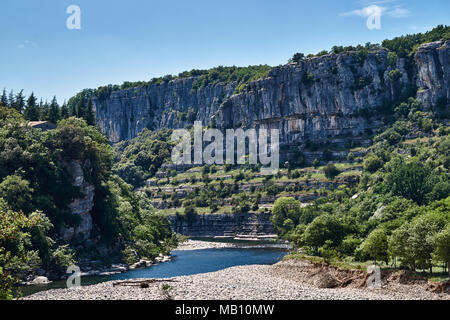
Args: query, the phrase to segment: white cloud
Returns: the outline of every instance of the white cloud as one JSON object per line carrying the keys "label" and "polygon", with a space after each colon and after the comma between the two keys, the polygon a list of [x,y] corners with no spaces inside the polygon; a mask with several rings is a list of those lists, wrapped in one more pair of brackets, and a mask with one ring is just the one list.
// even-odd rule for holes
{"label": "white cloud", "polygon": [[368,1],[362,0],[364,1],[359,1],[359,4],[366,6],[361,9],[354,10],[349,12],[342,13],[339,15],[345,17],[352,16],[369,17],[375,13],[379,13],[381,15],[386,15],[392,18],[402,18],[410,16],[411,12],[407,9],[399,5],[391,7],[380,6],[380,5],[392,3],[397,0],[386,0],[372,1]]}
{"label": "white cloud", "polygon": [[411,12],[407,9],[398,6],[387,12],[387,16],[388,15],[394,18],[402,18],[410,16]]}
{"label": "white cloud", "polygon": [[340,16],[355,16],[368,17],[375,13],[376,12],[378,12],[382,14],[386,9],[386,8],[375,5],[371,5],[361,9],[348,12],[340,14]]}
{"label": "white cloud", "polygon": [[28,40],[26,40],[21,43],[17,45],[18,50],[19,49],[23,49],[32,47],[33,48],[37,48],[37,44],[35,42]]}

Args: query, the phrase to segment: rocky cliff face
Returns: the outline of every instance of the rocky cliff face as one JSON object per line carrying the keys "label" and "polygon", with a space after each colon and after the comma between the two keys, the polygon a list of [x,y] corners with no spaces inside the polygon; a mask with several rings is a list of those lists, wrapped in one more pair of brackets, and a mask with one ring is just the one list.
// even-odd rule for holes
{"label": "rocky cliff face", "polygon": [[60,232],[63,239],[67,242],[69,242],[75,239],[78,243],[82,243],[90,238],[93,227],[93,222],[91,212],[94,206],[94,199],[95,191],[94,186],[90,184],[85,180],[83,170],[80,161],[73,160],[67,166],[74,179],[73,184],[79,188],[84,197],[76,199],[68,206],[72,214],[78,216],[79,220],[77,227],[63,227]]}
{"label": "rocky cliff face", "polygon": [[432,107],[442,101],[444,106],[448,106],[448,102],[450,101],[450,41],[445,42],[447,43],[435,42],[423,45],[418,51],[416,55],[417,69],[418,67],[417,86],[419,88],[418,97],[426,107]]}
{"label": "rocky cliff face", "polygon": [[362,134],[365,130],[380,125],[367,117],[368,112],[376,113],[383,105],[395,102],[412,84],[419,88],[417,96],[427,108],[450,98],[449,87],[450,68],[449,63],[450,41],[432,43],[421,46],[416,55],[413,66],[407,66],[404,59],[400,59],[392,66],[388,60],[388,51],[384,49],[373,51],[366,56],[360,56],[356,53],[332,54],[305,60],[299,64],[290,64],[272,69],[267,78],[250,83],[246,89],[239,94],[234,94],[237,83],[211,85],[197,89],[192,88],[197,78],[180,79],[161,84],[112,92],[109,96],[94,99],[98,124],[113,142],[133,138],[143,129],[180,128],[199,120],[205,125],[215,123],[218,128],[257,127],[279,129],[281,143],[297,143],[309,139],[325,139],[331,136],[343,135],[354,136]]}
{"label": "rocky cliff face", "polygon": [[270,213],[266,213],[254,214],[247,213],[243,214],[221,214],[199,215],[195,221],[189,222],[182,218],[174,216],[169,218],[172,225],[172,229],[176,232],[191,237],[223,237],[252,236],[252,237],[272,235],[276,234],[276,233],[270,220]]}

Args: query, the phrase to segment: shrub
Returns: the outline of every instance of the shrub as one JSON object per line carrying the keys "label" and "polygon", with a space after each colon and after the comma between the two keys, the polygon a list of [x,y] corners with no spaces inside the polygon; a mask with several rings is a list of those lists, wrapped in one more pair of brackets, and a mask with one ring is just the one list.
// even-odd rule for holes
{"label": "shrub", "polygon": [[336,167],[335,165],[330,163],[324,169],[325,176],[329,179],[333,179],[340,174],[340,172]]}
{"label": "shrub", "polygon": [[364,159],[363,165],[363,169],[371,173],[374,173],[383,167],[384,163],[382,159],[379,157],[373,154],[371,154]]}

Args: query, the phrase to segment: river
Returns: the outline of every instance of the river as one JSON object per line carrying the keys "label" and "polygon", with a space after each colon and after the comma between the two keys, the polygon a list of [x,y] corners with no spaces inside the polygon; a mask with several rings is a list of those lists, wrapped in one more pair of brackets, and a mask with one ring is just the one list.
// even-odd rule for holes
{"label": "river", "polygon": [[[219,271],[231,267],[243,265],[268,265],[273,264],[281,260],[288,252],[288,246],[265,242],[238,242],[234,241],[233,244],[237,247],[229,248],[220,248],[182,251],[173,251],[171,261],[154,265],[149,268],[142,269],[138,269],[110,276],[105,276],[81,277],[81,286],[91,285],[107,281],[118,280],[146,278],[167,278]],[[50,289],[66,288],[66,281],[55,281],[47,285],[33,285],[20,287],[23,296]]]}

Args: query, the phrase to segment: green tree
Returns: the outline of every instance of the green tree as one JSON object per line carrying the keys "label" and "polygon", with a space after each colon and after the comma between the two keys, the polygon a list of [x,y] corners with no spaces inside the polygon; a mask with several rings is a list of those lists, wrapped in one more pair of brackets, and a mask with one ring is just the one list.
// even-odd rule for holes
{"label": "green tree", "polygon": [[305,59],[305,55],[302,53],[295,53],[291,59],[288,61],[291,63],[296,63],[298,64]]}
{"label": "green tree", "polygon": [[429,266],[430,270],[432,274],[432,255],[435,249],[435,245],[433,240],[434,236],[442,230],[446,223],[445,219],[442,215],[435,213],[429,213],[413,220],[410,225],[410,235],[408,243],[412,251],[418,266],[424,269]]}
{"label": "green tree", "polygon": [[414,160],[414,161],[404,163],[404,162],[395,165],[392,171],[387,176],[387,187],[394,195],[401,196],[414,201],[419,204],[424,204],[426,200],[426,195],[432,191],[433,184],[435,180],[429,167],[418,161]]}
{"label": "green tree", "polygon": [[324,169],[325,176],[329,179],[333,179],[340,174],[340,172],[334,164],[329,163]]}
{"label": "green tree", "polygon": [[3,91],[2,95],[0,99],[0,105],[6,107],[8,107],[8,99],[6,93],[6,89],[3,89]]}
{"label": "green tree", "polygon": [[445,229],[443,229],[440,233],[436,234],[432,241],[433,241],[435,248],[434,254],[434,258],[439,261],[443,262],[447,264],[447,268],[449,273],[449,278],[450,276],[450,223],[448,223]]}
{"label": "green tree", "polygon": [[[8,95],[8,102],[7,106],[11,108],[13,108],[17,110],[15,107],[15,96],[13,90],[11,90]],[[20,111],[19,112],[20,114]]]}
{"label": "green tree", "polygon": [[85,96],[83,95],[82,95],[79,101],[76,106],[76,113],[77,117],[85,119],[87,111],[85,100]]}
{"label": "green tree", "polygon": [[304,236],[305,244],[313,248],[317,249],[325,244],[325,243],[328,240],[332,241],[334,247],[339,245],[345,236],[345,229],[343,225],[337,217],[327,214],[318,217],[306,228]]}
{"label": "green tree", "polygon": [[378,228],[371,232],[361,245],[361,250],[364,255],[369,258],[374,259],[375,263],[378,261],[382,261],[387,264],[389,259],[388,250],[388,239],[385,228]]}
{"label": "green tree", "polygon": [[85,118],[88,125],[95,125],[95,113],[93,109],[93,103],[91,97],[88,102],[86,113],[86,114]]}
{"label": "green tree", "polygon": [[64,103],[61,108],[61,119],[67,119],[69,116],[70,115],[69,110],[66,103]]}
{"label": "green tree", "polygon": [[[25,105],[25,98],[23,94],[23,90],[22,90],[15,96],[14,101],[11,97],[11,106],[15,108],[18,112],[22,113],[24,111]],[[34,97],[33,93],[32,96]],[[15,102],[12,102],[13,101]]]}
{"label": "green tree", "polygon": [[56,99],[56,96],[54,96],[50,105],[49,114],[48,120],[51,122],[56,124],[60,119],[60,111],[59,106]]}
{"label": "green tree", "polygon": [[370,173],[374,173],[383,167],[384,163],[382,159],[379,157],[373,154],[369,154],[364,160],[363,165],[364,170],[370,172]]}
{"label": "green tree", "polygon": [[37,104],[37,100],[33,93],[32,92],[27,101],[27,104],[24,113],[25,118],[31,121],[38,121],[39,119],[39,113]]}
{"label": "green tree", "polygon": [[14,211],[22,211],[26,213],[30,213],[33,190],[30,186],[30,182],[24,179],[18,175],[12,175],[6,177],[0,184],[0,198],[3,198]]}
{"label": "green tree", "polygon": [[18,281],[17,277],[8,270],[8,265],[13,261],[17,263],[26,264],[27,257],[23,246],[17,246],[18,251],[14,252],[7,250],[6,243],[11,243],[27,237],[26,230],[34,225],[35,221],[28,218],[22,213],[15,212],[0,205],[0,300],[10,300],[13,298],[12,293],[12,288]]}
{"label": "green tree", "polygon": [[[298,220],[298,214],[300,207],[300,202],[291,197],[287,198],[288,197],[281,197],[276,201],[272,210],[271,221],[275,228],[280,234],[284,234],[292,229]],[[287,228],[288,226],[284,222],[289,219],[293,222],[292,228]]]}

